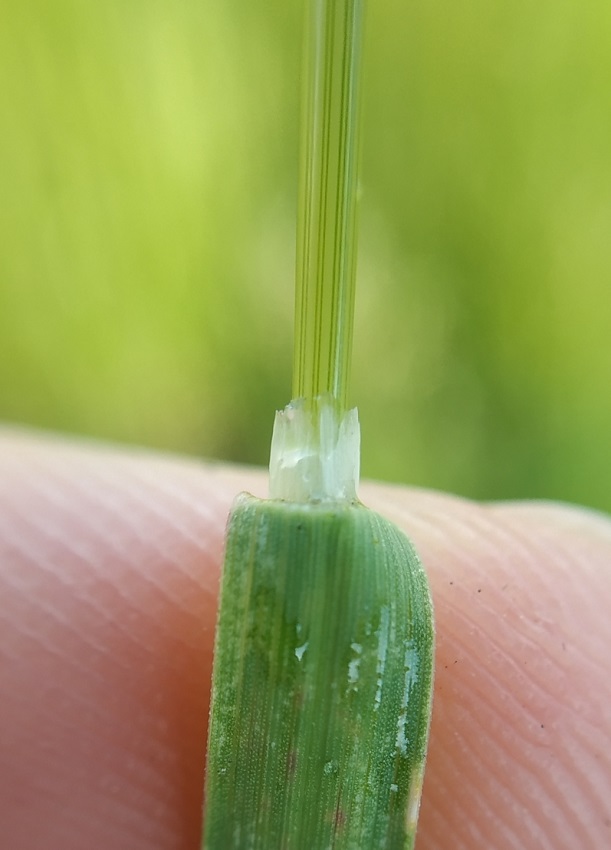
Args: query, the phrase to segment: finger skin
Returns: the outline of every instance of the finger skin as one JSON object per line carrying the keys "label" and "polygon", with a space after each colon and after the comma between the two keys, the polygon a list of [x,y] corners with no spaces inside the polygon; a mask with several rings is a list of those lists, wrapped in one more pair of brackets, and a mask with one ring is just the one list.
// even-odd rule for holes
{"label": "finger skin", "polygon": [[[213,638],[224,523],[234,494],[243,489],[265,496],[266,482],[262,472],[221,468],[197,462],[7,431],[0,439],[0,820],[3,846],[15,850],[198,850]],[[417,846],[421,850],[478,850],[603,848],[611,843],[611,680],[608,648],[611,644],[611,523],[603,517],[562,506],[525,504],[484,507],[449,496],[380,485],[362,486],[362,500],[398,523],[413,538],[431,578],[437,621],[436,687],[430,750]]]}

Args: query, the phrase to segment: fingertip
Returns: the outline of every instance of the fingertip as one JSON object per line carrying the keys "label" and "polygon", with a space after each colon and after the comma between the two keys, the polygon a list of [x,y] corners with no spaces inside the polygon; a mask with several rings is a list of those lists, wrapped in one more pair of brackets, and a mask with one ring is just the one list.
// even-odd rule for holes
{"label": "fingertip", "polygon": [[462,506],[451,516],[440,514],[438,526],[446,535],[420,539],[420,551],[431,573],[438,625],[437,678],[430,750],[418,843],[424,848],[455,848],[564,848],[604,846],[609,837],[607,803],[611,786],[609,706],[611,699],[608,652],[611,631],[607,614],[611,598],[608,569],[611,558],[611,542],[606,534],[584,534],[583,517],[568,516],[567,509],[548,506],[546,518],[524,520],[520,510],[473,506],[468,512]]}
{"label": "fingertip", "polygon": [[150,850],[195,847],[199,841],[206,732],[216,600],[224,518],[233,494],[216,473],[204,476],[198,464],[167,461],[157,457],[24,439],[2,454],[0,559],[2,675],[0,684],[3,724],[0,782],[0,816],[4,842],[14,850],[125,847]]}
{"label": "fingertip", "polygon": [[[264,473],[199,465],[193,461],[10,435],[0,453],[0,640],[3,670],[0,681],[3,727],[0,779],[0,821],[11,850],[128,847],[132,850],[191,850],[199,845],[205,746],[216,600],[225,521],[232,499],[242,488],[264,495]],[[431,579],[437,618],[436,695],[418,846],[426,850],[495,850],[607,846],[609,836],[611,679],[609,675],[611,534],[606,519],[570,508],[538,504],[484,507],[450,496],[381,485],[363,485],[363,500],[401,525],[414,540]]]}

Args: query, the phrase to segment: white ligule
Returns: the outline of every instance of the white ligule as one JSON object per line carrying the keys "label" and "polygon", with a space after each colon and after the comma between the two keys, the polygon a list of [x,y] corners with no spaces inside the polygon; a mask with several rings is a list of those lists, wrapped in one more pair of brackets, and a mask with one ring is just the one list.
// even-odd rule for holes
{"label": "white ligule", "polygon": [[346,411],[341,411],[335,399],[328,394],[311,399],[295,399],[282,411],[276,413],[271,446],[270,469],[270,498],[302,503],[312,501],[356,501],[360,461],[360,430],[356,408]]}

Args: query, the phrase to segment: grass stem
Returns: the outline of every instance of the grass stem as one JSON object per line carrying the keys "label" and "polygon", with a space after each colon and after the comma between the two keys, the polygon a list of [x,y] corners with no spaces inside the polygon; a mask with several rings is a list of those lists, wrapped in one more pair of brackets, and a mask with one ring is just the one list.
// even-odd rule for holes
{"label": "grass stem", "polygon": [[359,91],[362,38],[363,0],[308,0],[308,14],[302,124],[302,144],[298,215],[293,398],[310,398],[330,392],[343,410],[346,406],[352,343],[356,246],[356,197],[357,183]]}

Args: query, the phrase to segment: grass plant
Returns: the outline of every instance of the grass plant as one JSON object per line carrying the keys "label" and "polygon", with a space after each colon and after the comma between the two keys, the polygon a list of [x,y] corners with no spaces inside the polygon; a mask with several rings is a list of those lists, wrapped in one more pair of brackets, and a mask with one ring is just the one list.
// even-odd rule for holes
{"label": "grass plant", "polygon": [[308,0],[307,55],[297,265],[294,400],[276,416],[270,462],[270,499],[262,500],[240,495],[229,518],[216,640],[206,786],[204,849],[211,850],[404,850],[413,846],[425,762],[432,693],[434,636],[432,607],[425,573],[409,540],[387,520],[364,507],[357,498],[360,443],[358,416],[346,406],[354,305],[355,216],[358,150],[358,101],[362,0]]}

